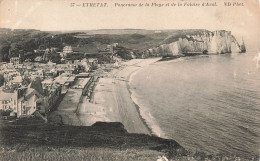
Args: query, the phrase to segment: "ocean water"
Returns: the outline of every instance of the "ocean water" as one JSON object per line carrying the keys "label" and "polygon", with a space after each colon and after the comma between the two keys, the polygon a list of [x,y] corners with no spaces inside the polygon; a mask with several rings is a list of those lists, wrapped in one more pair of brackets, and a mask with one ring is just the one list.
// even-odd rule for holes
{"label": "ocean water", "polygon": [[256,68],[256,61],[254,58],[257,54],[253,52],[244,54],[234,53],[221,55],[199,56],[181,58],[169,61],[155,63],[138,71],[131,76],[130,81],[130,88],[134,102],[139,105],[141,114],[149,126],[155,134],[162,137],[174,139],[184,147],[192,151],[201,151],[214,154],[223,153],[229,153],[246,156],[255,155],[259,155],[260,151],[260,68]]}

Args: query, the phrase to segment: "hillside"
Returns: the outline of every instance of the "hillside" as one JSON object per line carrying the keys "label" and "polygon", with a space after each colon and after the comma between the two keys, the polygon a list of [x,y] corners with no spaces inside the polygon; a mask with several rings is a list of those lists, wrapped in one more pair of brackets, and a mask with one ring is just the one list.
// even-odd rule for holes
{"label": "hillside", "polygon": [[[141,151],[140,155],[146,155],[145,153],[149,152],[152,156],[161,154],[165,154],[173,156],[183,156],[186,152],[177,142],[143,134],[131,134],[126,131],[121,123],[106,123],[98,122],[91,126],[82,127],[78,126],[57,125],[51,124],[44,124],[43,121],[36,118],[32,118],[30,119],[24,119],[10,123],[10,122],[1,120],[0,129],[1,133],[0,142],[1,147],[0,160],[7,160],[7,157],[3,153],[7,154],[26,153],[33,153],[33,150],[37,149],[41,149],[48,152],[51,148],[53,152],[57,150],[62,154],[66,151],[76,149],[92,152],[93,148],[98,149],[105,154],[116,151],[121,153],[125,151]],[[26,154],[31,155],[36,158],[35,154]],[[63,153],[60,149],[64,149]],[[38,151],[35,153],[42,153]],[[121,158],[120,154],[117,155]],[[76,153],[71,155],[77,155]],[[101,160],[106,160],[105,158]]]}
{"label": "hillside", "polygon": [[208,155],[204,153],[198,152],[193,153],[186,151],[183,147],[173,140],[164,139],[159,137],[142,134],[132,134],[127,132],[121,123],[108,123],[98,122],[91,126],[74,126],[51,124],[45,124],[43,121],[36,118],[29,119],[24,119],[17,121],[0,120],[0,160],[28,160],[30,157],[30,160],[55,160],[59,158],[61,160],[128,160],[156,160],[160,156],[165,156],[169,159],[176,160],[204,160],[208,159],[213,160],[232,160],[236,159],[249,160],[257,160],[257,156],[250,158],[241,158],[237,156],[228,154]]}
{"label": "hillside", "polygon": [[173,40],[184,36],[188,34],[192,35],[201,32],[205,30],[165,30],[161,31],[147,30],[135,30],[131,29],[121,30],[106,30],[86,31],[84,32],[80,31],[67,33],[57,32],[47,32],[36,30],[20,30],[0,29],[0,61],[4,61],[8,62],[11,57],[21,56],[24,59],[39,56],[33,51],[37,49],[42,50],[53,47],[58,49],[58,51],[62,51],[63,47],[67,45],[70,45],[78,48],[80,52],[90,54],[97,54],[99,50],[103,50],[107,45],[114,43],[119,43],[120,46],[137,54],[150,48],[155,47]]}

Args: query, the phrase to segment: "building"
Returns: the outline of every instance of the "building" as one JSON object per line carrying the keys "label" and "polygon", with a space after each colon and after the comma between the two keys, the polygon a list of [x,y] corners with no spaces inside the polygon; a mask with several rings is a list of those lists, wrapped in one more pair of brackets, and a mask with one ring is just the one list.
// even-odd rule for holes
{"label": "building", "polygon": [[85,71],[88,72],[90,68],[90,65],[88,64],[88,60],[85,58],[81,60],[80,65],[83,66]]}
{"label": "building", "polygon": [[43,97],[40,93],[35,90],[35,89],[28,87],[29,88],[17,89],[19,90],[18,93],[17,110],[17,117],[26,117],[34,114],[36,110],[38,110],[40,111],[45,109]]}
{"label": "building", "polygon": [[60,57],[65,59],[68,55],[68,54],[79,53],[79,48],[78,47],[66,46],[64,47],[62,52],[60,52]]}
{"label": "building", "polygon": [[75,70],[76,69],[76,65],[67,63],[68,64],[60,64],[56,65],[56,69],[58,73],[65,73],[72,74]]}
{"label": "building", "polygon": [[65,46],[63,49],[63,53],[73,53],[72,47],[70,46]]}
{"label": "building", "polygon": [[20,64],[21,62],[21,61],[20,57],[13,57],[11,58],[10,59],[10,63],[12,63],[14,65]]}
{"label": "building", "polygon": [[48,79],[46,79],[41,82],[42,84],[43,89],[47,89],[47,90],[51,88],[51,87],[54,82],[54,80],[50,78]]}
{"label": "building", "polygon": [[78,47],[66,46],[63,48],[63,52],[66,53],[79,53],[79,48]]}
{"label": "building", "polygon": [[63,52],[61,52],[59,53],[61,58],[64,59],[67,57],[67,53]]}
{"label": "building", "polygon": [[97,68],[98,66],[98,59],[96,58],[89,58],[88,61],[89,66],[92,68]]}
{"label": "building", "polygon": [[58,48],[52,47],[50,49],[51,52],[57,52],[58,50]]}
{"label": "building", "polygon": [[23,81],[23,80],[22,76],[17,76],[13,77],[13,80],[11,80],[11,84],[14,85],[21,86]]}
{"label": "building", "polygon": [[3,71],[3,73],[5,80],[9,81],[8,82],[12,80],[13,80],[13,78],[20,75],[20,73],[14,69],[7,69]]}
{"label": "building", "polygon": [[76,78],[89,78],[89,73],[80,73],[76,75]]}
{"label": "building", "polygon": [[6,111],[10,111],[17,112],[17,91],[10,93],[5,92],[1,90],[0,93],[0,110]]}
{"label": "building", "polygon": [[113,43],[112,46],[114,47],[118,47],[119,45],[119,43]]}
{"label": "building", "polygon": [[[60,98],[62,93],[61,94],[62,87],[58,84],[52,84],[47,91],[47,93],[45,97],[44,97],[45,113],[46,113],[51,110],[51,107],[52,109]],[[44,111],[39,111],[42,112]]]}
{"label": "building", "polygon": [[90,65],[98,64],[98,59],[96,58],[90,58],[89,57],[88,62]]}

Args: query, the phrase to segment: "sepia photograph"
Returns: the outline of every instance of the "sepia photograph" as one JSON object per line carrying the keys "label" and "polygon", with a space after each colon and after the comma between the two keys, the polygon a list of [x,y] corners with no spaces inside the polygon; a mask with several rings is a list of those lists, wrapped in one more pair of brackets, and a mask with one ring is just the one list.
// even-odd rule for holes
{"label": "sepia photograph", "polygon": [[93,161],[259,161],[260,153],[260,1],[255,0],[112,0],[0,0],[0,161],[39,161],[43,160],[54,161],[70,161],[74,160]]}

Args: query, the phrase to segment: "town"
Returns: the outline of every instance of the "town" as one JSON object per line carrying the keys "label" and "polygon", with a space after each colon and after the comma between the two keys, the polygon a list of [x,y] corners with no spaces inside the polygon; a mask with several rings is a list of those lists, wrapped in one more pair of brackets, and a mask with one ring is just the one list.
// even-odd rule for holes
{"label": "town", "polygon": [[[70,33],[56,32],[46,32],[37,30],[4,29],[0,29],[0,119],[9,120],[32,117],[42,118],[45,122],[53,121],[48,118],[54,112],[64,108],[75,98],[76,103],[70,105],[77,108],[84,97],[84,101],[93,102],[95,83],[99,78],[110,74],[110,71],[120,68],[122,63],[128,60],[138,58],[142,58],[142,55],[137,53],[148,48],[154,44],[148,46],[144,40],[149,37],[139,34],[132,34],[132,30],[126,31],[131,34],[118,34],[123,31],[111,30],[115,34],[104,34],[102,30],[96,31],[74,32]],[[165,37],[157,38],[156,41],[162,41]]]}
{"label": "town", "polygon": [[[0,62],[0,105],[1,117],[7,118],[19,118],[39,116],[47,121],[46,117],[50,111],[53,111],[67,93],[69,89],[77,89],[86,90],[86,86],[93,76],[92,72],[98,67],[100,62],[98,58],[90,58],[72,57],[75,56],[84,55],[84,53],[79,52],[77,47],[68,46],[63,47],[62,51],[58,52],[58,49],[53,47],[44,49],[35,49],[33,54],[39,54],[32,60],[28,58],[22,59],[20,54],[18,57],[11,57],[9,63],[5,62]],[[114,43],[110,45],[107,45],[104,49],[99,51],[99,54],[105,54],[109,55],[109,63],[115,63],[116,58],[113,56],[116,52],[115,48],[118,46],[118,43]],[[50,58],[55,54],[58,54],[60,60],[56,60],[60,63],[54,63],[54,59]],[[83,94],[91,95],[85,91],[82,91]]]}

